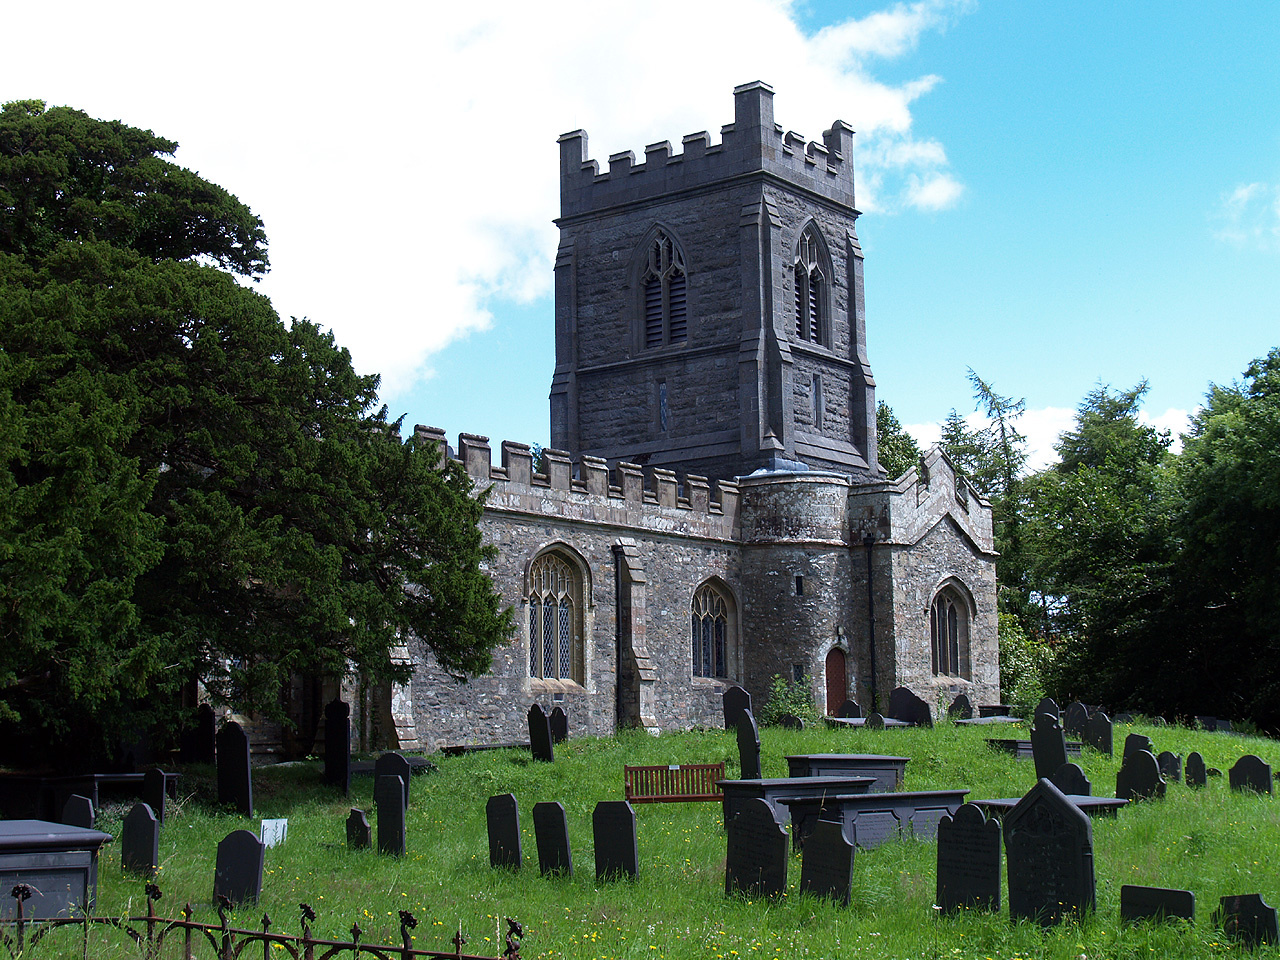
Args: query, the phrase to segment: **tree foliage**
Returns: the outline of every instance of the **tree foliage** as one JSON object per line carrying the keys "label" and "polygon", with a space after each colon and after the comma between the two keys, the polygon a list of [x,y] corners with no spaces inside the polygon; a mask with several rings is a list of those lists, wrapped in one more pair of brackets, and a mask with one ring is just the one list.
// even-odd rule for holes
{"label": "tree foliage", "polygon": [[896,479],[918,463],[921,455],[920,449],[914,438],[903,428],[892,410],[886,402],[880,401],[877,405],[876,425],[877,429],[877,447],[879,463],[885,470],[889,478]]}

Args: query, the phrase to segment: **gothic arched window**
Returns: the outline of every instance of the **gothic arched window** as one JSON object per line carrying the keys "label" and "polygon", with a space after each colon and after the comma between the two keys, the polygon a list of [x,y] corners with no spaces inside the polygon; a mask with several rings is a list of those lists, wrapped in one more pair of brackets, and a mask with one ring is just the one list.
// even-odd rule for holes
{"label": "gothic arched window", "polygon": [[935,597],[930,609],[930,626],[932,649],[932,671],[934,675],[969,678],[969,620],[967,604],[953,590],[945,589]]}
{"label": "gothic arched window", "polygon": [[680,249],[666,233],[659,231],[648,244],[640,285],[642,293],[643,341],[646,349],[687,340],[687,288],[685,264]]}
{"label": "gothic arched window", "polygon": [[529,676],[544,679],[569,680],[581,683],[583,675],[582,660],[582,577],[576,566],[558,552],[547,552],[536,558],[530,567],[528,600],[529,654]]}
{"label": "gothic arched window", "polygon": [[728,594],[712,583],[704,583],[694,594],[691,607],[692,615],[692,661],[694,677],[725,678],[730,677],[730,662],[733,650],[731,631],[732,627],[732,601]]}
{"label": "gothic arched window", "polygon": [[794,269],[795,329],[797,339],[822,344],[826,340],[827,281],[822,262],[822,250],[814,225],[810,224],[800,236]]}

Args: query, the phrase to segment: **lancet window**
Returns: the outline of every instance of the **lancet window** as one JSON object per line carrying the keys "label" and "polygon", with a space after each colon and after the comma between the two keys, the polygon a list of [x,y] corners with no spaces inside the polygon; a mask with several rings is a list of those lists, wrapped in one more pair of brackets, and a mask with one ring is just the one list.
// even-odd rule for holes
{"label": "lancet window", "polygon": [[687,340],[687,285],[685,265],[680,249],[667,234],[659,230],[648,246],[645,264],[641,279],[643,328],[644,344],[647,349]]}
{"label": "lancet window", "polygon": [[803,232],[799,241],[794,269],[795,331],[797,339],[822,344],[826,337],[826,318],[827,279],[822,261],[822,248],[814,227],[811,223]]}
{"label": "lancet window", "polygon": [[548,552],[539,556],[530,567],[528,603],[529,655],[529,676],[539,678],[582,682],[582,577],[575,565],[556,552]]}

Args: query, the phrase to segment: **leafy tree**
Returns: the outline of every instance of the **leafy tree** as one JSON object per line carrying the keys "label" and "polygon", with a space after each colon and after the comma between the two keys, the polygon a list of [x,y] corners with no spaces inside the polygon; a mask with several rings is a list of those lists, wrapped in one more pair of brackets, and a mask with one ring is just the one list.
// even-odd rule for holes
{"label": "leafy tree", "polygon": [[445,669],[460,677],[487,670],[491,648],[510,634],[511,620],[481,567],[489,555],[476,526],[484,507],[459,464],[441,462],[433,443],[399,437],[400,424],[376,404],[377,376],[359,376],[331,335],[302,320],[283,326],[267,299],[236,282],[266,270],[265,235],[257,218],[233,196],[165,159],[177,145],[116,122],[96,121],[78,111],[26,101],[0,110],[0,597],[0,714],[44,727],[44,737],[83,749],[128,731],[173,720],[180,689],[198,680],[236,709],[272,713],[290,672],[337,676],[354,667],[382,679],[406,672],[391,665],[387,650],[406,632],[419,636]]}
{"label": "leafy tree", "polygon": [[916,465],[920,458],[921,452],[914,438],[904,429],[887,403],[879,401],[876,414],[878,461],[890,478],[897,478]]}

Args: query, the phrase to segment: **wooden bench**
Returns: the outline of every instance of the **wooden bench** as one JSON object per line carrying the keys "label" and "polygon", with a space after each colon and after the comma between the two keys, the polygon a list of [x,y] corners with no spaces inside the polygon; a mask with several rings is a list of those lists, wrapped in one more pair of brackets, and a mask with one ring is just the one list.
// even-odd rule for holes
{"label": "wooden bench", "polygon": [[653,766],[624,766],[624,786],[626,800],[635,803],[697,801],[722,801],[724,796],[717,787],[718,782],[725,779],[725,767],[723,762],[718,763]]}

